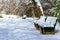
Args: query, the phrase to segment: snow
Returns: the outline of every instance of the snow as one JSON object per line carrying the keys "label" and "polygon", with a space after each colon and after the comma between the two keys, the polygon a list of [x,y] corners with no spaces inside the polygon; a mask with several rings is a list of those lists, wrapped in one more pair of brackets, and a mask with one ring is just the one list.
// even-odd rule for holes
{"label": "snow", "polygon": [[46,16],[41,16],[39,20],[38,19],[38,23],[43,22],[45,22]]}
{"label": "snow", "polygon": [[[22,18],[0,18],[0,40],[60,40],[60,32],[58,32],[53,35],[53,34],[50,34],[50,35],[44,35],[40,33],[38,30],[35,29],[33,21],[34,20],[33,18],[26,18],[26,19],[22,19]],[[59,25],[58,28],[56,27],[57,29],[60,28]],[[58,25],[58,24],[57,25]]]}

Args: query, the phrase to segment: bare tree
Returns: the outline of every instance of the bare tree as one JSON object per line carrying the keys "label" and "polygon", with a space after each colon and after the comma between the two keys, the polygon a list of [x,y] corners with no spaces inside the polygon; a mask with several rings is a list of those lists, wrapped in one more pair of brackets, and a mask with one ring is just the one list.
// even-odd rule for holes
{"label": "bare tree", "polygon": [[[40,16],[41,12],[40,14],[38,10],[39,9],[37,4],[35,4],[35,0],[19,0],[19,3],[18,0],[17,1],[15,0],[6,0],[3,2],[4,4],[3,10],[7,11],[6,12],[6,14],[17,15],[21,16],[26,15],[28,17],[35,17],[36,15],[36,17]],[[38,9],[37,10],[37,8],[38,8]]]}
{"label": "bare tree", "polygon": [[[26,1],[26,0],[20,0],[19,4],[18,4],[19,5],[17,9],[17,13],[18,13],[18,15],[23,16],[23,15],[26,15],[28,16],[31,15],[32,13],[28,13],[28,12],[31,12],[32,10],[30,10],[31,6],[33,6],[30,4],[31,0],[28,0]],[[29,9],[30,11],[27,10]],[[30,6],[30,7],[29,7]],[[28,11],[28,12],[27,12]]]}
{"label": "bare tree", "polygon": [[15,12],[16,8],[15,10],[16,6],[15,1],[14,0],[10,0],[10,6],[9,4],[10,8],[10,14],[16,14],[16,10]]}

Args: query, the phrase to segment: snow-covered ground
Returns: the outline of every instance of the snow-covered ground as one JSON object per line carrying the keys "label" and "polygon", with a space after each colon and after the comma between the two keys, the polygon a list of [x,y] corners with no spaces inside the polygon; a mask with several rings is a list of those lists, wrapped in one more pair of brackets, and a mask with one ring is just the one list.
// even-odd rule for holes
{"label": "snow-covered ground", "polygon": [[[60,40],[60,32],[58,30],[58,32],[53,35],[53,34],[48,35],[44,35],[39,32],[39,31],[35,29],[34,25],[33,20],[32,18],[23,19],[19,18],[0,18],[0,40]],[[57,23],[56,29],[58,29],[59,30],[60,28]]]}

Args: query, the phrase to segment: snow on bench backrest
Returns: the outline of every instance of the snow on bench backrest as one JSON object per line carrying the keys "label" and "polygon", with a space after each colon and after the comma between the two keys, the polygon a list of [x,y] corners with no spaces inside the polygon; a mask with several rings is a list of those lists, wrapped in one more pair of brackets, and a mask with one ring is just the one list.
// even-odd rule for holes
{"label": "snow on bench backrest", "polygon": [[39,20],[38,19],[38,23],[43,22],[45,22],[46,16],[41,16]]}
{"label": "snow on bench backrest", "polygon": [[46,21],[48,24],[48,22],[53,25],[55,25],[57,18],[56,17],[52,17],[48,16]]}

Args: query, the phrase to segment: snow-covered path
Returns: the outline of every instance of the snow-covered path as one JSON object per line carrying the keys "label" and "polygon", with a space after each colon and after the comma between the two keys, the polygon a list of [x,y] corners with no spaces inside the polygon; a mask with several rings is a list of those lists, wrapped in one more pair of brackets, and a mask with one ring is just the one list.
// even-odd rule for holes
{"label": "snow-covered path", "polygon": [[[49,35],[45,35],[41,34],[38,30],[35,29],[34,24],[32,21],[33,20],[27,19],[15,18],[0,18],[0,40],[60,40],[60,32],[59,32],[54,35],[53,34]],[[59,27],[58,26],[58,28],[59,28]]]}

